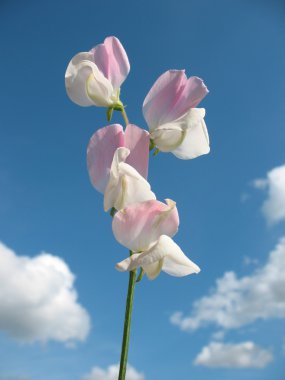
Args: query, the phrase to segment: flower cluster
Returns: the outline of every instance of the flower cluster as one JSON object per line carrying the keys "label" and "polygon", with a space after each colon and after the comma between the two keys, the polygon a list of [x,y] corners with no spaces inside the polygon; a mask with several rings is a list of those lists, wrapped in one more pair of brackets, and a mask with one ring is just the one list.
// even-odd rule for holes
{"label": "flower cluster", "polygon": [[156,148],[155,152],[171,152],[180,159],[191,159],[209,152],[209,137],[204,119],[205,109],[196,107],[209,91],[201,79],[194,76],[187,79],[184,70],[169,70],[160,76],[149,91],[143,103],[143,114],[150,132],[128,122],[123,104],[120,99],[120,88],[129,73],[130,67],[127,55],[120,41],[114,37],[107,37],[103,44],[99,44],[88,52],[79,53],[72,58],[66,70],[65,81],[67,93],[71,100],[81,106],[92,106],[107,107],[108,122],[112,116],[113,110],[122,112],[127,124],[125,129],[119,124],[111,124],[96,131],[90,140],[87,151],[87,162],[90,179],[94,187],[104,195],[104,211],[110,210],[113,216],[112,227],[115,239],[131,251],[131,255],[115,266],[120,271],[131,271],[140,267],[150,279],[156,278],[161,270],[171,275],[180,277],[200,271],[199,267],[190,260],[172,239],[178,230],[179,218],[175,202],[167,198],[165,203],[158,201],[147,180],[149,155],[149,150]]}

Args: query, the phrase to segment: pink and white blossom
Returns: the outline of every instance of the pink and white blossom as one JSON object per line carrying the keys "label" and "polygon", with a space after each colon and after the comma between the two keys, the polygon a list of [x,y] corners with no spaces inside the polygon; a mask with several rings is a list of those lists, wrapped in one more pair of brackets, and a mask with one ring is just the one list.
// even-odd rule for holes
{"label": "pink and white blossom", "polygon": [[119,210],[127,206],[132,203],[139,202],[151,199],[155,199],[155,195],[151,190],[147,180],[149,148],[149,133],[133,124],[129,124],[124,133],[122,125],[117,124],[113,124],[96,131],[90,140],[87,151],[87,162],[90,179],[94,187],[100,192],[104,193],[104,207],[105,211],[113,207]]}
{"label": "pink and white blossom", "polygon": [[167,152],[171,152],[180,159],[189,159],[194,158],[209,152],[209,138],[207,128],[204,120],[205,114],[205,109],[196,107],[199,103],[207,94],[208,90],[203,81],[199,78],[194,76],[187,79],[184,70],[169,70],[160,76],[154,84],[144,100],[143,107],[143,113],[149,127],[151,138],[160,151]]}
{"label": "pink and white blossom", "polygon": [[115,267],[120,271],[130,271],[141,266],[151,280],[155,278],[159,275],[161,270],[173,276],[179,277],[200,272],[199,267],[195,264],[185,255],[177,244],[171,238],[177,233],[179,222],[179,217],[175,202],[171,200],[167,199],[166,204],[155,200],[151,200],[144,202],[133,204],[118,212],[114,217],[112,227],[115,238],[124,246],[133,252],[131,256],[120,262]]}
{"label": "pink and white blossom", "polygon": [[81,106],[93,106],[110,107],[121,104],[119,100],[120,88],[127,76],[130,70],[130,64],[126,53],[120,41],[115,37],[107,37],[102,44],[96,46],[88,52],[81,52],[74,56],[68,65],[65,76],[65,84],[67,93],[72,101]]}

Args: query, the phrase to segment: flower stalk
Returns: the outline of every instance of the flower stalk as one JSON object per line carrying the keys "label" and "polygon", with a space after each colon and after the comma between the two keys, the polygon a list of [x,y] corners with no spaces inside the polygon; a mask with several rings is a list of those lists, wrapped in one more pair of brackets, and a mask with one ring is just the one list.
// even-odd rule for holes
{"label": "flower stalk", "polygon": [[126,125],[126,127],[129,123],[128,117],[124,107],[123,107],[121,111],[122,115]]}
{"label": "flower stalk", "polygon": [[[119,375],[118,380],[125,380],[127,367],[128,355],[130,335],[131,323],[133,303],[134,297],[134,293],[136,281],[136,270],[134,270],[129,272],[129,280],[127,297],[126,306],[124,328],[122,344],[120,364]],[[130,251],[130,255],[132,255],[132,251]]]}
{"label": "flower stalk", "polygon": [[[121,352],[119,375],[118,380],[125,380],[126,376],[127,367],[130,336],[131,326],[132,313],[134,298],[134,293],[136,282],[136,269],[129,272],[129,279],[127,296],[125,314],[124,327],[122,343]],[[126,125],[126,127],[129,123],[128,117],[124,107],[122,107],[121,112]],[[133,253],[130,249],[130,257]]]}

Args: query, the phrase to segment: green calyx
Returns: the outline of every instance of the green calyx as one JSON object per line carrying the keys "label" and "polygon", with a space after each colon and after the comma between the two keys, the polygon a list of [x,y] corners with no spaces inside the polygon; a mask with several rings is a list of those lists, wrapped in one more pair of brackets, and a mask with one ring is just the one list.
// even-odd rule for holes
{"label": "green calyx", "polygon": [[116,208],[112,207],[110,211],[110,216],[113,218],[117,212]]}
{"label": "green calyx", "polygon": [[122,102],[118,99],[113,105],[108,108],[107,109],[106,113],[107,117],[107,120],[110,121],[111,121],[114,109],[115,111],[119,111],[122,112],[124,108],[124,106]]}
{"label": "green calyx", "polygon": [[160,152],[159,148],[157,148],[155,143],[153,139],[150,138],[149,149],[149,151],[152,151],[154,148],[153,155],[154,156],[155,156]]}

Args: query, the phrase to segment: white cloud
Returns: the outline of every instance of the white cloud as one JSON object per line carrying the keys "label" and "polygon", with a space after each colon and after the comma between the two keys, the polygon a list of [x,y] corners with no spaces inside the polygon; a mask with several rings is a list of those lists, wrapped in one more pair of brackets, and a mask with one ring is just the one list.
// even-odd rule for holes
{"label": "white cloud", "polygon": [[273,361],[273,356],[271,351],[260,347],[252,342],[249,341],[236,344],[216,342],[212,342],[207,346],[203,347],[202,350],[195,359],[194,364],[214,368],[263,368]]}
{"label": "white cloud", "polygon": [[181,312],[174,313],[171,317],[171,322],[186,331],[194,330],[209,324],[214,324],[219,327],[225,329],[238,328],[242,326],[253,322],[258,319],[279,318],[285,318],[285,236],[279,242],[275,248],[270,254],[266,264],[253,272],[252,275],[238,278],[235,272],[226,272],[223,277],[219,278],[216,282],[216,287],[211,291],[209,295],[203,297],[195,302],[191,314],[186,316]]}
{"label": "white cloud", "polygon": [[[90,373],[84,376],[82,380],[116,380],[118,379],[119,369],[119,364],[115,365],[111,365],[105,370],[99,367],[94,367]],[[144,380],[145,378],[143,374],[144,373],[138,373],[136,369],[129,365],[128,366],[126,376],[126,380]]]}
{"label": "white cloud", "polygon": [[78,302],[74,282],[75,278],[66,263],[60,258],[47,253],[43,253],[34,257],[19,256],[0,242],[0,328],[14,338],[22,342],[45,342],[49,340],[64,342],[69,344],[77,340],[84,340],[90,329],[90,322],[88,313]]}
{"label": "white cloud", "polygon": [[262,179],[258,179],[252,182],[255,188],[267,191],[267,198],[264,202],[262,206],[262,211],[267,220],[269,224],[273,224],[285,220],[285,165],[277,167],[267,173],[267,177]]}

